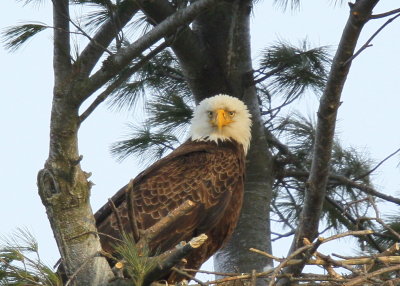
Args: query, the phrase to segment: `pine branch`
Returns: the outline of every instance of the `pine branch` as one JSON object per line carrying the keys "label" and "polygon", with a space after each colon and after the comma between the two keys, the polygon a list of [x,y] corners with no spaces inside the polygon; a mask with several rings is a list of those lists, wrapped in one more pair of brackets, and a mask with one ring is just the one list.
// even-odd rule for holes
{"label": "pine branch", "polygon": [[[199,41],[198,35],[187,26],[179,29],[176,33],[171,36],[171,46],[181,65],[187,82],[191,89],[197,103],[211,94],[215,94],[221,91],[221,86],[226,86],[226,79],[220,69],[220,67],[216,61],[214,55],[208,53],[203,45],[202,41]],[[153,24],[160,23],[175,13],[176,9],[169,1],[163,0],[157,0],[149,1],[139,0],[142,9]],[[212,8],[214,9],[223,2],[216,1]],[[198,84],[203,81],[206,84]]]}
{"label": "pine branch", "polygon": [[4,29],[1,34],[2,34],[3,40],[2,40],[5,44],[5,48],[13,52],[19,48],[25,43],[39,33],[51,27],[44,23],[38,22],[34,22],[32,23],[28,23],[17,26],[9,27]]}
{"label": "pine branch", "polygon": [[120,3],[116,12],[113,11],[113,17],[109,19],[99,28],[97,33],[92,37],[93,40],[89,42],[79,57],[79,61],[80,73],[83,75],[88,75],[92,70],[97,63],[104,52],[104,47],[108,47],[117,34],[132,18],[138,11],[137,3],[134,1],[125,0]]}
{"label": "pine branch", "polygon": [[161,44],[142,58],[139,62],[125,71],[99,95],[96,98],[88,108],[79,116],[80,122],[83,122],[102,102],[107,99],[109,95],[115,91],[125,81],[141,68],[152,58],[167,47],[167,43],[165,41]]}
{"label": "pine branch", "polygon": [[301,47],[296,47],[288,43],[280,42],[272,46],[265,49],[258,71],[259,76],[255,78],[255,83],[260,83],[268,79],[268,87],[275,93],[282,93],[287,101],[299,96],[308,88],[317,91],[322,91],[326,81],[327,75],[326,66],[331,63],[326,47],[308,48],[309,44],[304,40]]}
{"label": "pine branch", "polygon": [[202,11],[211,5],[215,4],[216,0],[200,0],[195,2],[186,8],[178,11],[155,27],[149,32],[125,48],[120,50],[113,56],[108,58],[101,69],[91,76],[88,83],[85,87],[85,92],[81,92],[81,99],[82,101],[116,75],[117,71],[127,66],[134,58],[138,56],[144,51],[153,45],[163,37],[167,37],[176,31],[180,27],[189,23]]}
{"label": "pine branch", "polygon": [[356,181],[360,179],[368,176],[375,171],[386,161],[391,158],[399,152],[400,152],[400,148],[398,149],[386,157],[378,163],[375,167],[371,169],[367,172],[363,174],[362,174],[354,179],[354,181]]}
{"label": "pine branch", "polygon": [[[145,162],[152,161],[161,158],[162,155],[169,150],[174,150],[173,144],[179,142],[175,136],[170,134],[168,130],[152,131],[148,125],[140,126],[133,126],[132,124],[133,132],[130,138],[114,143],[111,147],[111,154],[117,157],[118,160],[122,160],[126,159],[130,155],[136,154]],[[142,155],[146,154],[146,156]]]}

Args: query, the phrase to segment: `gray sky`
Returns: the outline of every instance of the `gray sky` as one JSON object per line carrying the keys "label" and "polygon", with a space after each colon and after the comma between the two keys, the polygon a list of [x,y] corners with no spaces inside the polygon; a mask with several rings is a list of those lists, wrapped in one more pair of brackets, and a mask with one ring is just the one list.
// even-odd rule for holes
{"label": "gray sky", "polygon": [[[0,117],[2,136],[0,155],[3,163],[0,168],[0,184],[2,206],[0,210],[0,235],[7,235],[18,227],[27,227],[38,238],[40,251],[45,261],[53,264],[59,257],[50,227],[43,207],[37,194],[36,175],[46,160],[48,151],[50,111],[51,107],[53,78],[52,71],[52,41],[51,32],[44,32],[15,53],[9,53],[0,47],[1,75],[0,79],[2,103],[0,109]],[[398,69],[400,65],[400,20],[396,19],[373,42],[373,46],[365,50],[353,63],[342,97],[343,103],[339,111],[337,133],[345,145],[359,148],[377,162],[400,147],[400,133],[397,129],[400,121],[400,83]],[[299,11],[284,13],[271,5],[269,1],[261,1],[255,7],[252,28],[253,55],[256,61],[260,50],[278,40],[284,40],[296,44],[307,37],[313,46],[331,45],[334,52],[350,10],[346,4],[335,6],[328,1],[306,1]],[[125,123],[133,117],[128,112],[118,113],[111,111],[102,105],[83,125],[80,131],[80,151],[83,156],[82,166],[85,171],[93,173],[92,180],[96,185],[92,189],[92,206],[95,211],[122,186],[143,169],[133,157],[119,164],[110,156],[109,149],[110,144],[121,138],[127,131]],[[12,0],[2,0],[0,6],[3,15],[0,19],[0,29],[25,21],[40,21],[51,25],[51,7],[49,3],[38,6],[22,6]],[[376,188],[385,193],[399,194],[400,182],[399,170],[396,166],[399,160],[398,156],[382,166],[374,177]],[[297,106],[307,114],[312,115],[316,113],[318,105],[316,95],[310,94]],[[385,20],[374,20],[366,25],[359,42],[360,47]],[[398,8],[395,1],[383,1],[375,8],[375,14]],[[274,252],[279,256],[286,254],[287,248],[282,242],[274,245]],[[386,204],[383,209],[391,210],[393,206]]]}

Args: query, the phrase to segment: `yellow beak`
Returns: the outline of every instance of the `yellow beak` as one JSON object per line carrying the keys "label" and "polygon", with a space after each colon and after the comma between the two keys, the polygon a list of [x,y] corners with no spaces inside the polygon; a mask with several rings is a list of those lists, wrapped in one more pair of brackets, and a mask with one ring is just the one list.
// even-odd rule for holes
{"label": "yellow beak", "polygon": [[223,109],[219,109],[216,111],[216,115],[213,123],[217,126],[219,131],[221,131],[223,127],[227,125],[232,122],[232,121]]}

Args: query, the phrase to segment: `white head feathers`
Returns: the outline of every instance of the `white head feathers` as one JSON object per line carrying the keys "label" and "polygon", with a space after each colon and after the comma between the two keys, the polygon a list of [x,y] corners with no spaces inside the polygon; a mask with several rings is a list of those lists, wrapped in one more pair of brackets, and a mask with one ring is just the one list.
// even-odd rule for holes
{"label": "white head feathers", "polygon": [[245,104],[240,100],[232,96],[220,94],[203,100],[197,107],[191,122],[190,136],[192,140],[207,141],[230,140],[234,140],[243,145],[245,155],[247,152],[249,147],[251,136],[251,116]]}

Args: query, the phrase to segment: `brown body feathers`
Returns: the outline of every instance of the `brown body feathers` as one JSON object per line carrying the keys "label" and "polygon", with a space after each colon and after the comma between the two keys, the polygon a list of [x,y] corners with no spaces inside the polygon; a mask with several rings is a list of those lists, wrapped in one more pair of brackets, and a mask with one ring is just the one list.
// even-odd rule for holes
{"label": "brown body feathers", "polygon": [[[186,215],[180,219],[171,227],[165,230],[151,242],[150,249],[163,252],[174,247],[181,241],[187,241],[204,232],[208,237],[205,243],[189,255],[186,267],[197,269],[225,243],[232,233],[237,223],[243,199],[245,158],[243,146],[235,141],[229,140],[215,142],[188,140],[170,154],[157,162],[141,173],[134,179],[130,189],[126,186],[119,191],[112,199],[118,213],[120,222],[117,221],[117,217],[110,204],[105,204],[95,215],[99,234],[104,233],[108,236],[100,235],[101,242],[104,250],[112,253],[116,241],[109,237],[121,238],[120,225],[128,233],[132,232],[128,211],[134,209],[134,215],[139,230],[147,229],[169,213],[188,200],[195,202],[195,207]],[[128,208],[127,198],[130,194],[133,204],[133,208]],[[127,195],[127,191],[132,193]]]}

